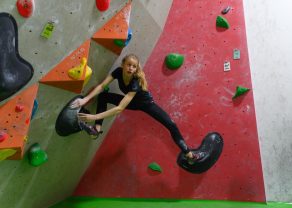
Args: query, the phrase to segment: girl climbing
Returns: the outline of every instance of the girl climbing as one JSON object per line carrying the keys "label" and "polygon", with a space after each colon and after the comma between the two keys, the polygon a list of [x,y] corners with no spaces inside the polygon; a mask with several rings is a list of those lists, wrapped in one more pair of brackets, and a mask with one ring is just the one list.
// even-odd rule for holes
{"label": "girl climbing", "polygon": [[[143,72],[137,56],[133,54],[129,54],[123,58],[121,66],[116,69],[110,74],[105,79],[102,83],[96,86],[88,95],[83,98],[78,98],[71,104],[71,108],[76,108],[84,106],[89,100],[98,95],[97,110],[96,114],[92,114],[78,113],[78,117],[80,121],[80,127],[90,135],[97,136],[102,133],[101,126],[104,118],[112,116],[121,113],[124,109],[137,110],[143,111],[166,127],[169,131],[174,141],[191,164],[205,156],[202,152],[196,154],[189,149],[184,140],[178,128],[174,122],[165,111],[154,102],[153,98],[147,89],[147,83],[144,72]],[[104,87],[111,83],[114,79],[118,80],[119,89],[126,95],[105,92],[103,91]],[[116,106],[108,110],[107,109],[107,103],[108,102]],[[85,122],[95,121],[95,125],[90,125]]]}

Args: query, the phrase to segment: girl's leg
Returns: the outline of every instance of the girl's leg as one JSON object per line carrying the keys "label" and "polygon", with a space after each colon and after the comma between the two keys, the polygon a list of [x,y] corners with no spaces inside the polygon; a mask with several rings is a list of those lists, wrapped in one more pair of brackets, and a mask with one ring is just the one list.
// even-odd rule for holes
{"label": "girl's leg", "polygon": [[181,150],[182,151],[186,154],[190,154],[190,151],[183,138],[176,124],[171,119],[167,113],[155,103],[153,102],[146,105],[141,110],[143,111],[152,117],[166,127],[169,131],[174,141]]}

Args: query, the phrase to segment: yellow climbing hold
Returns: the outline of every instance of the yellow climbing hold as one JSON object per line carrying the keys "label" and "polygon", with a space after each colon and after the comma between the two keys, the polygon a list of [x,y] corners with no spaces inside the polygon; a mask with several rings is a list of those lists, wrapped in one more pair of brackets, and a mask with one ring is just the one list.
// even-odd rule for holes
{"label": "yellow climbing hold", "polygon": [[70,69],[68,72],[69,77],[75,80],[77,80],[81,79],[84,72],[84,68],[86,70],[85,74],[85,78],[83,86],[85,86],[89,80],[92,74],[92,70],[87,64],[87,60],[84,56],[81,60],[81,61],[80,65],[77,66]]}
{"label": "yellow climbing hold", "polygon": [[0,161],[2,161],[13,155],[18,151],[14,149],[3,149],[1,150],[0,151]]}
{"label": "yellow climbing hold", "polygon": [[87,64],[86,69],[85,78],[83,86],[85,86],[88,82],[91,77],[92,73],[92,70]]}

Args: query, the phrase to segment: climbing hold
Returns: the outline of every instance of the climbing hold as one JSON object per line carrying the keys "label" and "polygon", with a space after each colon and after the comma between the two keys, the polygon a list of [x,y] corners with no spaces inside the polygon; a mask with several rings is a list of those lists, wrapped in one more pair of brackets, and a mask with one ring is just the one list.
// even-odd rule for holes
{"label": "climbing hold", "polygon": [[128,34],[125,44],[125,46],[127,46],[132,38],[133,34],[131,28],[128,28]]}
{"label": "climbing hold", "polygon": [[162,170],[160,166],[155,162],[153,162],[149,164],[148,167],[149,168],[155,171],[162,172]]}
{"label": "climbing hold", "polygon": [[92,73],[92,69],[87,65],[86,64],[86,68],[85,79],[83,85],[84,87],[86,85],[91,77]]}
{"label": "climbing hold", "polygon": [[184,56],[180,54],[176,53],[171,53],[167,55],[165,59],[165,63],[168,69],[174,70],[180,68],[182,65],[184,61]]}
{"label": "climbing hold", "polygon": [[251,89],[240,86],[237,86],[236,89],[236,91],[233,97],[231,98],[234,99],[246,93]]}
{"label": "climbing hold", "polygon": [[79,95],[77,95],[67,103],[58,116],[55,126],[55,129],[58,135],[63,136],[67,136],[74,133],[81,131],[81,128],[80,128],[78,119],[77,114],[80,112],[85,113],[89,113],[86,109],[82,108],[76,108],[72,109],[70,106],[73,101],[79,98],[83,98],[83,96]]}
{"label": "climbing hold", "polygon": [[181,152],[178,156],[177,160],[177,164],[182,168],[189,172],[198,174],[206,171],[212,167],[220,157],[223,147],[223,139],[220,134],[216,132],[213,132],[206,135],[198,149],[194,149],[190,150],[195,154],[197,154],[204,155],[199,159],[195,161],[191,161],[191,162],[185,157],[185,153]]}
{"label": "climbing hold", "polygon": [[75,80],[79,80],[82,77],[84,68],[85,68],[87,61],[87,60],[85,57],[81,59],[81,61],[80,65],[79,65],[68,70],[68,73],[69,77]]}
{"label": "climbing hold", "polygon": [[28,152],[28,156],[29,162],[31,165],[36,167],[39,166],[48,161],[48,157],[46,152],[45,151],[41,149],[40,145],[38,143],[34,143],[29,149]]}
{"label": "climbing hold", "polygon": [[106,11],[109,7],[110,3],[110,0],[96,0],[96,6],[98,10],[102,12]]}
{"label": "climbing hold", "polygon": [[37,111],[38,107],[38,102],[35,98],[34,102],[31,116],[30,120],[32,120],[34,117]]}
{"label": "climbing hold", "polygon": [[232,7],[228,6],[221,11],[221,12],[223,15],[228,13],[230,10],[231,8]]}
{"label": "climbing hold", "polygon": [[34,0],[17,0],[16,4],[18,11],[20,15],[26,18],[30,17],[33,13],[35,5],[34,7]]}
{"label": "climbing hold", "polygon": [[110,89],[108,85],[107,84],[104,88],[104,92],[109,92]]}
{"label": "climbing hold", "polygon": [[15,108],[15,111],[18,112],[22,112],[24,110],[24,106],[20,104],[17,104]]}
{"label": "climbing hold", "polygon": [[33,69],[31,65],[26,61],[20,57],[18,50],[18,38],[17,25],[15,20],[10,14],[6,13],[0,13],[0,23],[1,27],[0,32],[0,66],[0,102],[4,100],[17,92],[24,86],[29,82],[33,75]]}
{"label": "climbing hold", "polygon": [[2,161],[14,155],[17,151],[18,150],[12,149],[4,149],[0,150],[0,161]]}
{"label": "climbing hold", "polygon": [[81,60],[81,61],[80,65],[77,66],[70,69],[68,72],[69,77],[75,80],[78,80],[82,78],[84,72],[84,68],[86,70],[85,74],[85,78],[83,86],[85,86],[89,80],[92,74],[92,70],[87,64],[87,60],[84,56]]}
{"label": "climbing hold", "polygon": [[0,143],[4,141],[9,137],[7,133],[5,132],[0,131]]}
{"label": "climbing hold", "polygon": [[48,21],[50,22],[47,22],[43,29],[42,34],[41,32],[41,37],[43,37],[47,39],[48,39],[52,36],[55,26],[53,21]]}
{"label": "climbing hold", "polygon": [[228,22],[225,18],[221,16],[217,16],[216,22],[216,26],[218,27],[227,28],[227,30],[230,26]]}
{"label": "climbing hold", "polygon": [[114,39],[114,43],[118,46],[120,47],[124,47],[128,45],[131,39],[133,34],[132,35],[132,31],[130,27],[128,30],[128,35],[126,41],[118,39]]}
{"label": "climbing hold", "polygon": [[25,121],[26,124],[28,125],[30,123],[30,119],[28,117]]}

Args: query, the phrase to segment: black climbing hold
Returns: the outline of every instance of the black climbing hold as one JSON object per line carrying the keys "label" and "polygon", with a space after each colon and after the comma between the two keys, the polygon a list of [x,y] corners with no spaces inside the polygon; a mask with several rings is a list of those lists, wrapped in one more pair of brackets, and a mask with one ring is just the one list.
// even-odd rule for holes
{"label": "black climbing hold", "polygon": [[13,16],[7,13],[0,13],[0,74],[0,102],[4,100],[17,92],[28,83],[31,79],[33,75],[34,70],[30,63],[29,63],[20,56],[18,50],[18,33],[17,24]]}
{"label": "black climbing hold", "polygon": [[189,172],[197,174],[205,172],[213,166],[219,158],[221,154],[223,147],[223,139],[220,134],[216,132],[213,132],[206,135],[198,149],[194,149],[190,150],[195,154],[202,153],[205,155],[203,157],[197,160],[192,163],[189,162],[185,156],[185,153],[181,152],[178,156],[177,160],[177,164],[182,168]]}
{"label": "black climbing hold", "polygon": [[230,11],[231,7],[229,6],[226,7],[226,8],[221,11],[221,12],[223,15],[228,13]]}
{"label": "black climbing hold", "polygon": [[71,134],[81,131],[81,129],[79,125],[77,114],[80,112],[85,113],[89,113],[89,111],[82,107],[83,108],[76,108],[72,109],[70,106],[73,101],[79,98],[83,98],[83,96],[81,95],[77,95],[79,96],[76,96],[67,103],[60,113],[55,124],[55,129],[58,135],[63,136],[68,136]]}

